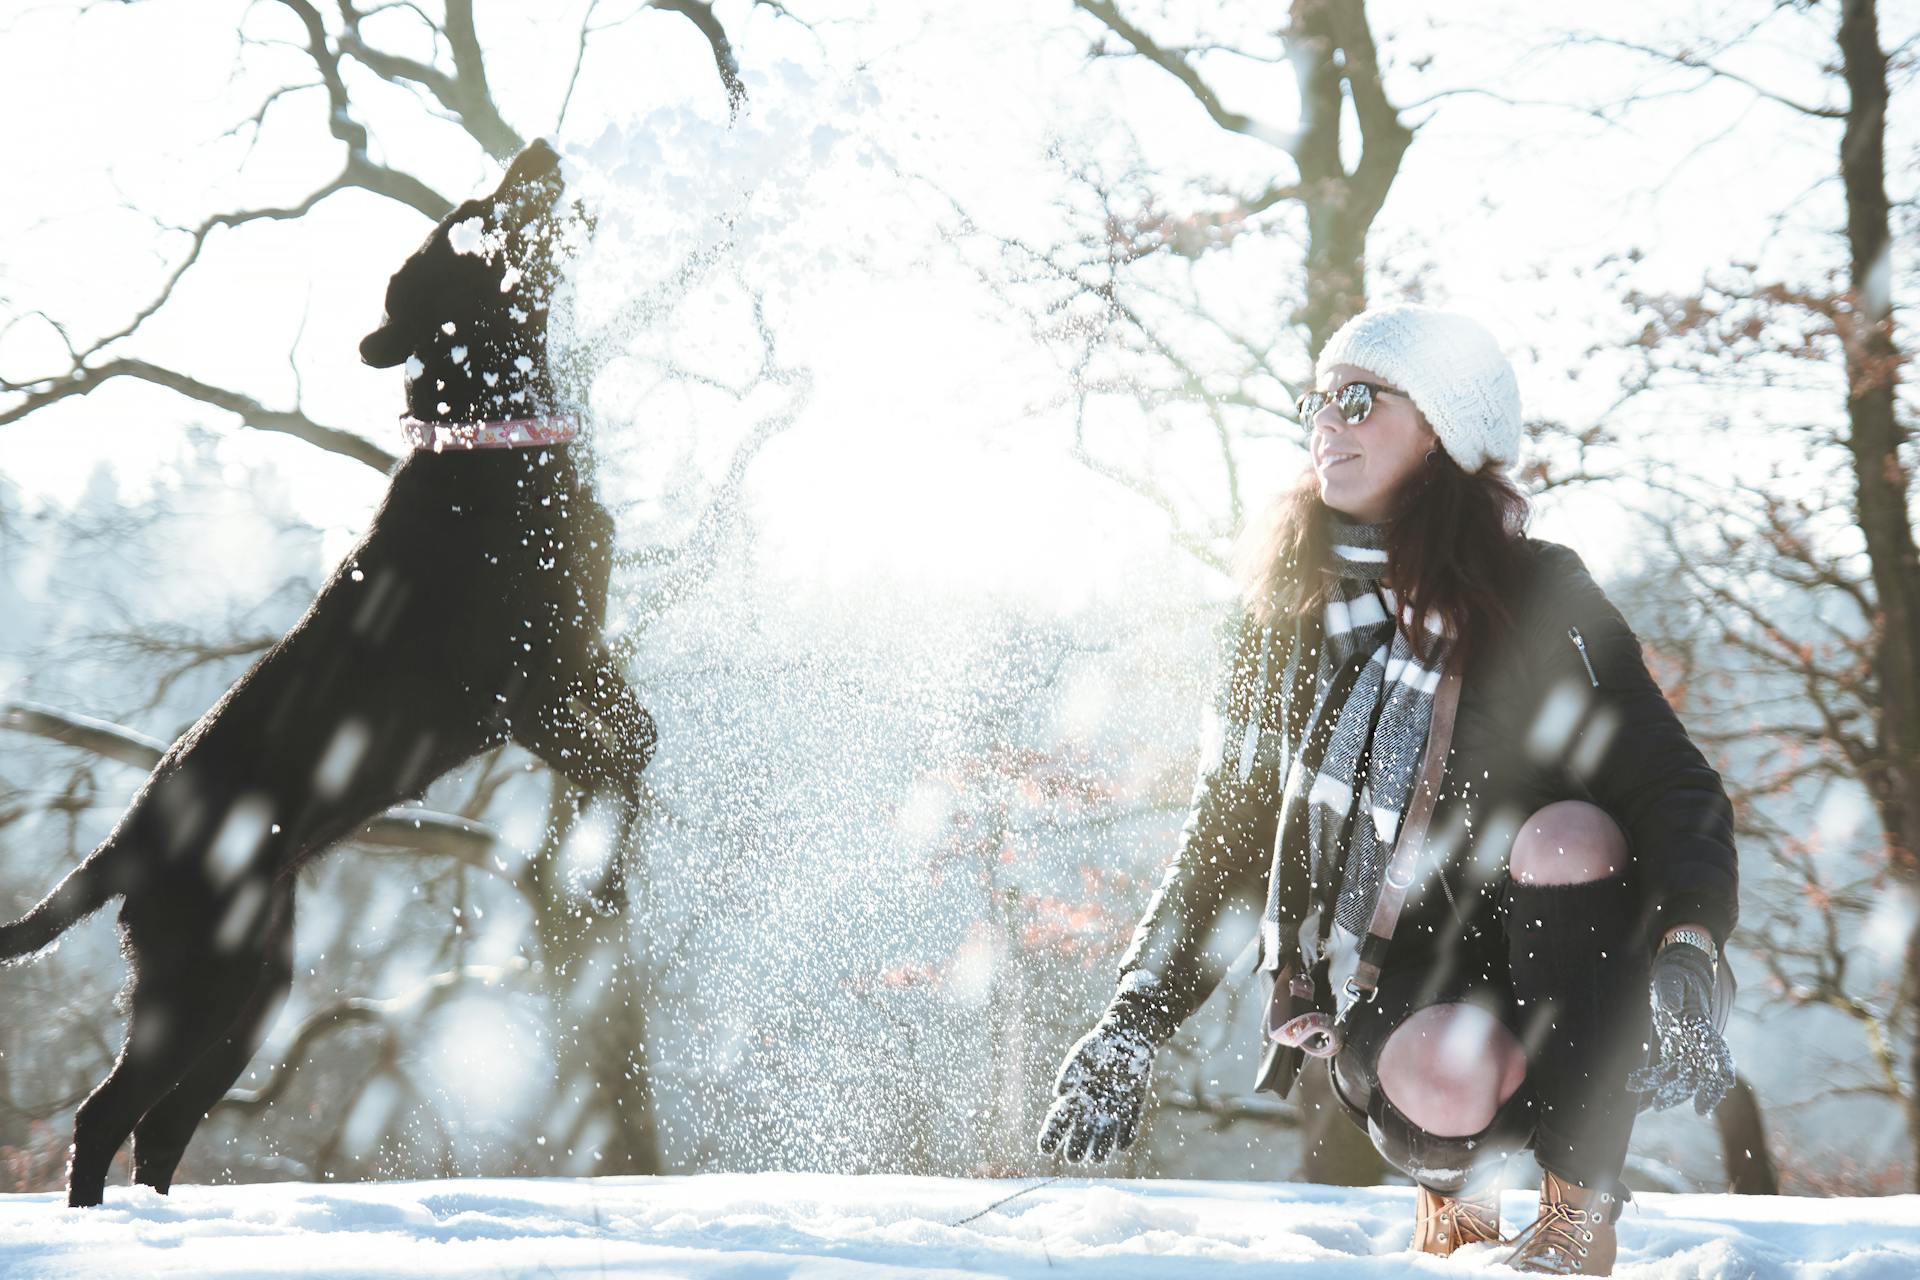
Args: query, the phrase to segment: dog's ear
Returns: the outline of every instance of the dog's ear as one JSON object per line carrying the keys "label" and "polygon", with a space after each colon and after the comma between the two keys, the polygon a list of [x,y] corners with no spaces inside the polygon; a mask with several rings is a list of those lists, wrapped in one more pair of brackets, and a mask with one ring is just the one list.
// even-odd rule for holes
{"label": "dog's ear", "polygon": [[390,320],[369,334],[360,342],[359,353],[364,363],[375,368],[390,368],[404,363],[412,353],[413,343],[400,324]]}
{"label": "dog's ear", "polygon": [[432,275],[431,260],[437,254],[445,257],[444,221],[391,277],[385,292],[383,323],[362,339],[359,350],[362,361],[375,368],[390,368],[404,363],[415,351],[427,326],[420,313],[429,291],[427,284]]}

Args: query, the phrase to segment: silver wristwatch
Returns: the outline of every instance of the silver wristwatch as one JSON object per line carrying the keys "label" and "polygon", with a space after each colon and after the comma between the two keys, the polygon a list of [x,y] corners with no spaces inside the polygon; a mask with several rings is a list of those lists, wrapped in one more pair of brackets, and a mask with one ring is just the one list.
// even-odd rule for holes
{"label": "silver wristwatch", "polygon": [[1716,966],[1718,961],[1718,949],[1712,937],[1705,929],[1689,926],[1679,926],[1667,931],[1663,938],[1662,947],[1678,942],[1685,943],[1697,947],[1708,955],[1711,962]]}

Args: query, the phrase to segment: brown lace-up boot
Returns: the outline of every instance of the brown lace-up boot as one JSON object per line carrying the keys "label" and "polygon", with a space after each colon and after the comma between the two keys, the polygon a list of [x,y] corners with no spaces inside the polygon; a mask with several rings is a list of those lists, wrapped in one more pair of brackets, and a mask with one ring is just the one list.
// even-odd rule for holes
{"label": "brown lace-up boot", "polygon": [[1499,1241],[1500,1188],[1497,1183],[1474,1195],[1447,1196],[1422,1186],[1417,1187],[1416,1216],[1412,1245],[1414,1251],[1445,1256],[1466,1245]]}
{"label": "brown lace-up boot", "polygon": [[1563,1275],[1610,1275],[1617,1256],[1616,1222],[1622,1207],[1618,1198],[1609,1191],[1596,1188],[1583,1188],[1544,1170],[1538,1218],[1515,1237],[1515,1249],[1505,1262],[1523,1272]]}

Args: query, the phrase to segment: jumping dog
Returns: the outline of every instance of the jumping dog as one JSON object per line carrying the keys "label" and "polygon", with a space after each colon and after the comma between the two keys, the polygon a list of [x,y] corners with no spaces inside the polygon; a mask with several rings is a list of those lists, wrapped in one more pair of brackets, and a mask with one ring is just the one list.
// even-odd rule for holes
{"label": "jumping dog", "polygon": [[614,524],[583,478],[577,420],[562,413],[547,353],[548,304],[571,223],[558,156],[542,141],[517,156],[496,191],[450,212],[389,281],[385,322],[361,342],[361,358],[375,367],[405,366],[409,451],[396,466],[374,522],[295,624],[166,752],[105,841],[23,918],[0,927],[0,964],[33,955],[115,896],[129,973],[127,1038],[109,1075],[78,1108],[68,1179],[69,1205],[99,1205],[112,1157],[133,1136],[133,1180],[165,1193],[194,1130],[254,1056],[291,985],[294,890],[299,867],[481,750],[515,741],[585,790],[611,796],[631,822],[639,778],[655,747],[654,724],[602,641]]}

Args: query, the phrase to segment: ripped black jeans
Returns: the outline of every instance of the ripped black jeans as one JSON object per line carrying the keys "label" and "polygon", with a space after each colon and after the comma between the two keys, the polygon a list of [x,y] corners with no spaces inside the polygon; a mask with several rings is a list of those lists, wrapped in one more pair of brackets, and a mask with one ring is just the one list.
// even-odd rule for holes
{"label": "ripped black jeans", "polygon": [[[1445,1194],[1475,1190],[1514,1151],[1531,1148],[1542,1166],[1583,1186],[1617,1186],[1637,1111],[1637,1097],[1626,1089],[1626,1075],[1645,1061],[1650,1035],[1647,929],[1625,875],[1564,885],[1521,885],[1503,876],[1478,891],[1432,892],[1409,904],[1395,933],[1375,999],[1351,1011],[1345,1043],[1330,1065],[1335,1094],[1389,1162],[1431,1190]],[[1410,1121],[1378,1085],[1379,1053],[1394,1030],[1419,1009],[1454,1002],[1477,1004],[1511,1031],[1527,1055],[1527,1079],[1481,1132],[1460,1137],[1429,1134]]]}

